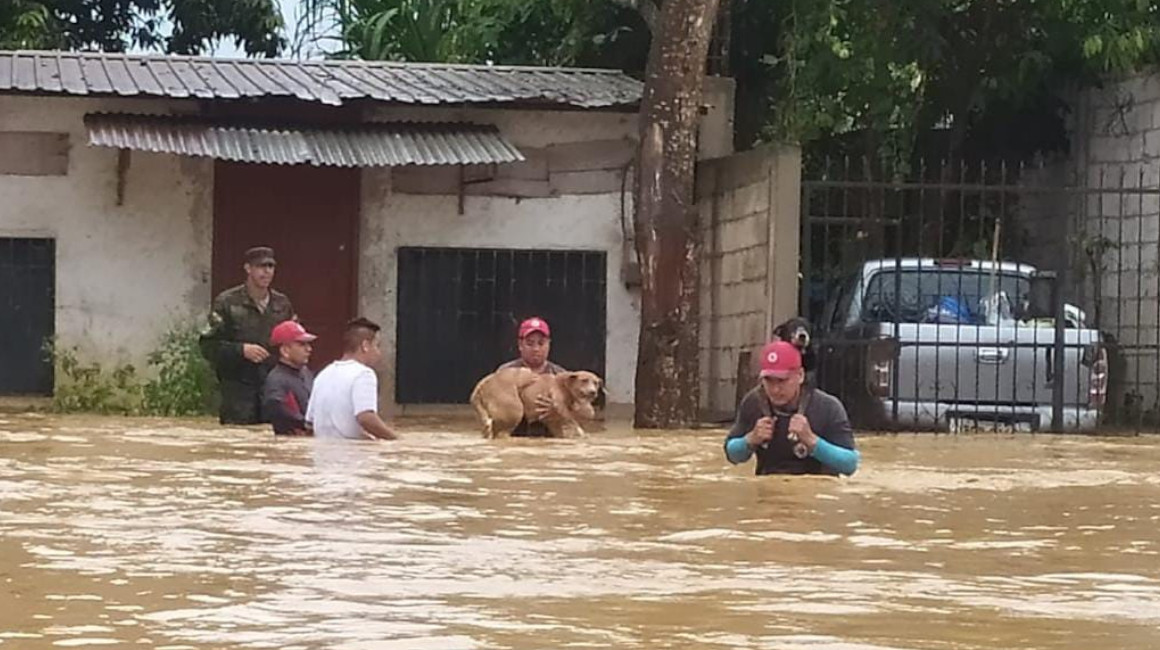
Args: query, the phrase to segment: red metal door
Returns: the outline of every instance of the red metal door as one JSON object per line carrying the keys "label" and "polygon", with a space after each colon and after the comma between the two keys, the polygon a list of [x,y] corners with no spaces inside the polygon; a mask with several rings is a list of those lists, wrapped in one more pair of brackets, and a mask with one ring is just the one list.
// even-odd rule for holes
{"label": "red metal door", "polygon": [[315,370],[341,356],[341,326],[356,314],[357,304],[357,241],[360,195],[360,169],[350,168],[248,164],[219,161],[215,166],[214,195],[213,270],[212,286],[215,294],[244,280],[242,255],[251,246],[268,245],[275,249],[278,262],[274,287],[290,297],[303,325],[319,336],[311,365]]}

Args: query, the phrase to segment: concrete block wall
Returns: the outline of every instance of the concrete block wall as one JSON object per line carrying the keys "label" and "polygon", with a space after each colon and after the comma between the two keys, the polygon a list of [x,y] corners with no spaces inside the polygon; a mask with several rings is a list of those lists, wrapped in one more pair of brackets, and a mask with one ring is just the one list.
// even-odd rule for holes
{"label": "concrete block wall", "polygon": [[1111,399],[1135,401],[1143,409],[1160,408],[1160,385],[1157,381],[1160,355],[1156,347],[1160,342],[1160,71],[1148,72],[1108,82],[1099,88],[1089,88],[1080,93],[1073,135],[1073,161],[1078,181],[1089,190],[1078,202],[1078,217],[1073,238],[1100,251],[1093,259],[1085,255],[1078,262],[1086,267],[1081,273],[1090,318],[1098,305],[1102,330],[1113,335],[1121,346],[1124,365]]}
{"label": "concrete block wall", "polygon": [[702,243],[700,334],[701,407],[709,417],[726,417],[735,409],[738,380],[738,361],[743,353],[755,351],[769,339],[773,324],[796,314],[800,231],[800,154],[796,148],[770,146],[727,157],[699,163],[697,173],[697,203]]}

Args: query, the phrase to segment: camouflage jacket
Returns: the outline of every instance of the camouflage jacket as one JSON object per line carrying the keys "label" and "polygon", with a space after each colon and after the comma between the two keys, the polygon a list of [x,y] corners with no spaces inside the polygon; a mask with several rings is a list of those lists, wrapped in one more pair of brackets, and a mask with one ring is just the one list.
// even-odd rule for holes
{"label": "camouflage jacket", "polygon": [[[275,363],[276,355],[269,345],[270,334],[274,326],[283,321],[297,318],[292,305],[286,295],[271,289],[267,306],[263,313],[248,295],[244,284],[222,292],[214,299],[208,326],[201,336],[199,342],[202,354],[213,365],[220,380],[240,382],[260,387],[265,376]],[[253,364],[243,357],[243,345],[247,343],[262,345],[272,353],[264,364]]]}

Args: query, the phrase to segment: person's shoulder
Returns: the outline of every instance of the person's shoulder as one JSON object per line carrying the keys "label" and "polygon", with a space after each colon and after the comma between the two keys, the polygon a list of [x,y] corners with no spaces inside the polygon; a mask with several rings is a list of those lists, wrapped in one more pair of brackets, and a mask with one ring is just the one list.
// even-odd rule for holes
{"label": "person's shoulder", "polygon": [[271,303],[286,304],[290,304],[290,299],[287,294],[281,292],[273,288],[270,288],[270,299]]}
{"label": "person's shoulder", "polygon": [[742,398],[740,404],[741,407],[752,406],[759,406],[760,402],[763,397],[763,390],[760,384],[746,392]]}
{"label": "person's shoulder", "polygon": [[812,391],[811,402],[807,410],[815,417],[822,417],[832,419],[843,419],[847,417],[845,406],[841,400],[837,397],[820,389],[814,388]]}
{"label": "person's shoulder", "polygon": [[283,363],[279,362],[274,364],[267,375],[266,379],[267,383],[276,380],[287,379],[293,375],[293,370]]}
{"label": "person's shoulder", "polygon": [[326,365],[314,376],[315,382],[325,381],[335,374],[336,368],[340,362],[338,361],[333,361]]}
{"label": "person's shoulder", "polygon": [[754,419],[762,413],[762,400],[764,397],[761,387],[757,386],[746,393],[739,402],[737,408],[737,415],[742,418],[747,419]]}
{"label": "person's shoulder", "polygon": [[546,364],[549,374],[555,375],[562,374],[569,372],[568,370],[561,366],[551,361],[547,361]]}
{"label": "person's shoulder", "polygon": [[232,305],[237,304],[248,298],[244,284],[240,284],[224,290],[217,295],[214,300],[214,304]]}
{"label": "person's shoulder", "polygon": [[812,394],[811,399],[814,404],[827,409],[832,409],[836,407],[844,409],[844,405],[839,398],[819,388],[811,388]]}

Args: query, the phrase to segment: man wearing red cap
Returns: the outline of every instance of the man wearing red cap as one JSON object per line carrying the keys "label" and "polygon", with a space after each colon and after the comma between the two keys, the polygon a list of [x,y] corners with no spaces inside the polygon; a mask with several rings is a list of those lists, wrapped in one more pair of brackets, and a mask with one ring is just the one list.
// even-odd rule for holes
{"label": "man wearing red cap", "polygon": [[[527,368],[541,374],[557,375],[567,372],[564,368],[548,360],[551,342],[550,327],[546,321],[538,317],[532,317],[523,321],[519,326],[517,346],[521,357],[501,365],[498,369],[513,368]],[[539,422],[529,424],[525,418],[511,434],[517,437],[542,437],[548,435],[548,430]],[[537,402],[537,410],[540,421],[551,414],[553,406],[550,396],[544,395]]]}
{"label": "man wearing red cap", "polygon": [[313,374],[307,366],[312,352],[312,344],[317,338],[296,321],[288,320],[273,327],[270,344],[277,349],[278,362],[266,377],[263,388],[262,411],[263,419],[272,423],[275,435],[312,435],[305,421],[305,416],[314,380]]}
{"label": "man wearing red cap", "polygon": [[760,384],[747,394],[740,404],[735,422],[725,441],[726,458],[732,463],[741,464],[757,453],[756,474],[807,474],[852,475],[857,469],[860,458],[845,408],[837,398],[818,389],[804,387],[804,373],[800,351],[787,341],[773,341],[762,349],[760,359]]}

